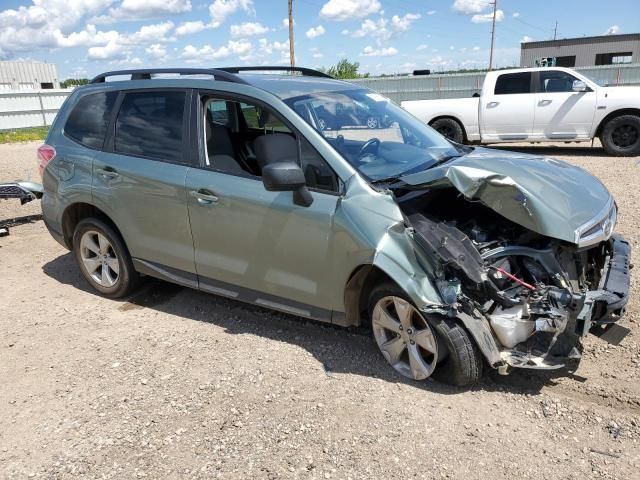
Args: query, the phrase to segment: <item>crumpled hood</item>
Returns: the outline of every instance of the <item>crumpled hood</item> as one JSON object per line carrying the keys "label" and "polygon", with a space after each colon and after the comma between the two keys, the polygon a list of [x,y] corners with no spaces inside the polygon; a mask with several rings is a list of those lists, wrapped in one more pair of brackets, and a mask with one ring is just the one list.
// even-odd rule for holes
{"label": "crumpled hood", "polygon": [[449,184],[456,188],[469,200],[479,200],[493,210],[512,221],[540,234],[574,243],[576,229],[604,212],[611,199],[609,191],[597,178],[580,168],[552,158],[476,147],[471,153],[437,167],[402,177],[400,181],[413,186],[433,186]]}

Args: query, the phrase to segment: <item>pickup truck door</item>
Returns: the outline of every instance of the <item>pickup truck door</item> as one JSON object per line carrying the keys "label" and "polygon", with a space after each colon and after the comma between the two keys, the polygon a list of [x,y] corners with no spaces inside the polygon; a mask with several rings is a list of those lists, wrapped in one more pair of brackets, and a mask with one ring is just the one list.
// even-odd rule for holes
{"label": "pickup truck door", "polygon": [[534,136],[546,139],[580,139],[589,138],[596,107],[596,92],[587,86],[588,91],[580,92],[573,91],[573,82],[581,80],[567,72],[556,70],[546,70],[535,73],[537,89],[535,105]]}
{"label": "pickup truck door", "polygon": [[534,120],[534,106],[535,96],[532,89],[532,72],[519,72],[517,73],[505,73],[497,76],[495,85],[486,85],[480,100],[479,110],[481,131],[481,138],[484,143],[504,141],[519,141],[529,139],[532,135]]}

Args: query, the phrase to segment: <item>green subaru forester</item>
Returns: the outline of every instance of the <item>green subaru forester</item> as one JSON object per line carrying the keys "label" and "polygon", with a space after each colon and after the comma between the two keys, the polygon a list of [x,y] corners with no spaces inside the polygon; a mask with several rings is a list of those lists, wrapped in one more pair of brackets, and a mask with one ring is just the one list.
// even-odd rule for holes
{"label": "green subaru forester", "polygon": [[418,380],[433,376],[460,386],[477,382],[486,366],[507,374],[512,368],[554,369],[574,366],[582,353],[580,338],[599,325],[621,318],[628,300],[630,244],[613,232],[618,208],[604,184],[581,169],[554,159],[454,144],[377,93],[309,69],[281,67],[237,67],[216,69],[161,69],[108,72],[72,92],[58,114],[45,143],[38,151],[44,189],[42,206],[46,225],[56,240],[73,252],[83,276],[100,294],[116,299],[130,294],[145,275],[300,316],[347,326],[368,325],[383,356],[400,374]]}

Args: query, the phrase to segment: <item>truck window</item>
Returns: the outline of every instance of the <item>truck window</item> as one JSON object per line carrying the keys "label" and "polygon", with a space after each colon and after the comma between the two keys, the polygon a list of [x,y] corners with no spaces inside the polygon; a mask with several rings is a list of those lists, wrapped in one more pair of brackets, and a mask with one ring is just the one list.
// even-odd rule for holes
{"label": "truck window", "polygon": [[518,94],[526,94],[531,93],[531,72],[523,72],[521,73],[501,74],[497,79],[494,92],[495,95]]}
{"label": "truck window", "polygon": [[541,92],[551,93],[564,92],[573,92],[573,82],[577,79],[573,76],[562,71],[541,71],[539,74],[539,86],[538,91]]}

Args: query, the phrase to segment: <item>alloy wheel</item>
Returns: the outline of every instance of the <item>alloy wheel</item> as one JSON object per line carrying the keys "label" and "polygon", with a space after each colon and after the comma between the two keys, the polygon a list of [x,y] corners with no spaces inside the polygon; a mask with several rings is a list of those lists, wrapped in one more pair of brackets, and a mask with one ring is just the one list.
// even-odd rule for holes
{"label": "alloy wheel", "polygon": [[91,278],[100,286],[109,288],[114,286],[118,280],[120,271],[118,258],[114,249],[111,243],[106,236],[99,232],[94,230],[89,230],[82,235],[80,243],[80,255],[83,266]]}
{"label": "alloy wheel", "polygon": [[428,323],[413,305],[400,297],[388,296],[380,299],[374,307],[372,317],[372,326],[375,340],[383,355],[396,371],[406,377],[419,380],[429,377],[434,371],[437,360],[437,343],[435,335]]}
{"label": "alloy wheel", "polygon": [[368,117],[367,120],[367,127],[371,129],[376,129],[378,126],[378,119],[374,117]]}

